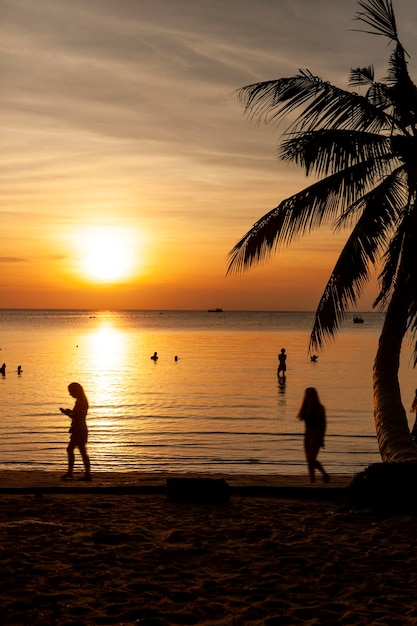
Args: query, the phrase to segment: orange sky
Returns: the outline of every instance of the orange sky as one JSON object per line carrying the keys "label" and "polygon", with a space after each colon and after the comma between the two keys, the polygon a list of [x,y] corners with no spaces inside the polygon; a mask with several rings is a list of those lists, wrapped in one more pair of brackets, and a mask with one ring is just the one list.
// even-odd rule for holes
{"label": "orange sky", "polygon": [[[225,278],[227,252],[260,216],[309,183],[302,172],[278,162],[274,156],[280,133],[247,121],[232,92],[248,83],[291,75],[303,67],[345,88],[350,68],[373,63],[383,79],[389,50],[382,39],[353,31],[358,3],[329,0],[257,0],[194,0],[117,0],[0,0],[2,28],[1,114],[2,118],[1,151],[0,307],[45,308],[198,309],[219,306],[229,309],[268,310],[314,310],[344,239],[327,232],[305,239],[262,266],[242,275]],[[410,73],[415,76],[415,35],[417,23],[414,0],[397,0],[394,4],[402,40],[411,56]],[[370,288],[360,305],[369,309],[375,290]]]}

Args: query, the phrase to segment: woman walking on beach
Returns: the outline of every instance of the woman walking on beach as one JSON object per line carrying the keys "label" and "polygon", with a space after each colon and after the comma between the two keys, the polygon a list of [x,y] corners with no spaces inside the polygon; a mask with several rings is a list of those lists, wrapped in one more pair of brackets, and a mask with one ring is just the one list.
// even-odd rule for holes
{"label": "woman walking on beach", "polygon": [[79,480],[91,481],[90,466],[90,461],[87,453],[86,446],[88,438],[88,431],[86,423],[86,417],[89,405],[83,388],[78,382],[73,382],[68,386],[68,390],[71,396],[76,399],[73,409],[66,409],[60,408],[60,411],[70,417],[72,421],[70,429],[71,436],[69,444],[67,448],[68,460],[68,471],[61,479],[68,480],[72,479],[75,458],[74,453],[75,448],[79,449],[85,469],[84,477]]}
{"label": "woman walking on beach", "polygon": [[320,448],[324,446],[324,439],[326,428],[326,416],[324,407],[320,402],[317,391],[314,387],[310,387],[305,390],[303,401],[297,417],[305,423],[305,430],[304,445],[311,484],[315,482],[315,469],[317,469],[322,473],[324,482],[328,483],[330,480],[330,476],[324,469],[322,465],[317,459]]}

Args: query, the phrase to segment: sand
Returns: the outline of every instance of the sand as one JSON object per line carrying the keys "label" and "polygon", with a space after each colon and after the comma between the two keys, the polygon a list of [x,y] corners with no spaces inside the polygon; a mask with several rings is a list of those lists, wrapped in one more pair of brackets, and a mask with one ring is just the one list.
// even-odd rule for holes
{"label": "sand", "polygon": [[[233,491],[228,505],[170,502],[163,491],[164,475],[96,475],[92,484],[61,484],[56,473],[0,472],[0,554],[1,558],[0,624],[78,625],[119,624],[165,625],[186,624],[218,625],[318,625],[322,624],[387,625],[417,624],[417,559],[416,518],[403,515],[379,521],[371,511],[349,512],[341,495],[350,477],[334,477],[331,486],[307,486],[304,477],[227,477]],[[266,498],[261,490],[264,485],[275,488]],[[251,491],[239,490],[241,486],[251,487]]]}

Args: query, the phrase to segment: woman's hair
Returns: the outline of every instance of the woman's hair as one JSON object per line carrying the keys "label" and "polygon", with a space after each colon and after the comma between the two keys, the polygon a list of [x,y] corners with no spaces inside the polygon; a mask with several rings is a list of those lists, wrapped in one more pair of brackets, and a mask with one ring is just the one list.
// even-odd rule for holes
{"label": "woman's hair", "polygon": [[88,403],[88,401],[83,388],[80,384],[76,382],[73,382],[69,384],[68,389],[72,396],[76,398],[76,399],[83,400]]}
{"label": "woman's hair", "polygon": [[302,420],[305,414],[306,413],[316,409],[321,406],[320,400],[317,391],[315,387],[309,387],[305,389],[303,400],[302,404],[297,417]]}

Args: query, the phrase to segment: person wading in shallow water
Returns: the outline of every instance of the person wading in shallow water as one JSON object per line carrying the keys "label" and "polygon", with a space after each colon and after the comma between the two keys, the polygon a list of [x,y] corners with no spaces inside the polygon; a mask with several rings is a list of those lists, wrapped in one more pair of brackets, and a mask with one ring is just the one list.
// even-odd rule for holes
{"label": "person wading in shallow water", "polygon": [[330,476],[324,469],[322,465],[317,459],[320,448],[324,446],[324,439],[326,428],[326,418],[324,406],[320,402],[316,388],[310,387],[305,390],[303,401],[297,417],[305,423],[305,431],[304,444],[310,479],[311,484],[315,482],[315,469],[317,469],[322,473],[324,482],[328,483],[330,480]]}
{"label": "person wading in shallow water", "polygon": [[285,348],[282,348],[279,355],[278,356],[278,367],[277,374],[278,378],[283,378],[281,379],[285,380],[286,374],[286,368],[287,370],[286,363],[287,356],[285,353]]}
{"label": "person wading in shallow water", "polygon": [[71,435],[70,441],[67,448],[68,460],[68,470],[66,474],[62,476],[62,480],[71,480],[73,476],[74,460],[75,462],[74,452],[75,448],[79,449],[85,469],[84,477],[79,480],[91,481],[90,464],[89,457],[87,453],[86,446],[88,438],[88,431],[86,423],[86,417],[88,410],[88,401],[83,388],[79,383],[73,382],[68,386],[68,390],[71,396],[76,399],[73,409],[68,409],[60,408],[61,412],[70,417],[72,421],[71,426],[69,431]]}

